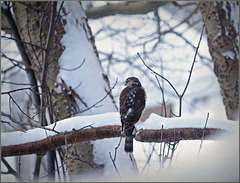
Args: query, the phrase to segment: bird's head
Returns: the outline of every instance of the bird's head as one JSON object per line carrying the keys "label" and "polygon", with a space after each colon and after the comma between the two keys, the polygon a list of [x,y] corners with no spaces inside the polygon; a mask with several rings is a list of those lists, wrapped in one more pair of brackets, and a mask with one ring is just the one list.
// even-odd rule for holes
{"label": "bird's head", "polygon": [[141,87],[141,84],[139,80],[137,79],[139,78],[133,77],[128,77],[125,81],[125,85],[128,86],[136,86]]}

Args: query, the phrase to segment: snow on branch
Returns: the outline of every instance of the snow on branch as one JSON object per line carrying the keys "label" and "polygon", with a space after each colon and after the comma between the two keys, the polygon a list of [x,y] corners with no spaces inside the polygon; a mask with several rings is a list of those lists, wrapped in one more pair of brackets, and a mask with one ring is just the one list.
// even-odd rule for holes
{"label": "snow on branch", "polygon": [[[22,155],[30,154],[45,155],[48,151],[56,149],[58,147],[78,142],[89,140],[95,140],[107,138],[122,137],[119,113],[115,112],[113,113],[108,113],[89,116],[82,116],[65,119],[58,122],[53,130],[54,125],[50,125],[43,128],[37,128],[27,131],[26,133],[18,131],[14,132],[2,133],[1,137],[2,149],[2,157]],[[238,130],[238,122],[227,120],[215,120],[210,118],[206,130],[204,127],[205,119],[175,118],[164,118],[154,114],[152,114],[149,119],[144,122],[139,122],[135,125],[138,132],[135,139],[139,141],[148,142],[160,142],[160,139],[165,142],[169,141],[189,139],[201,139],[204,130],[205,133],[205,137],[212,135],[218,132]],[[163,124],[163,130],[161,128]]]}
{"label": "snow on branch", "polygon": [[96,8],[92,7],[91,7],[86,10],[87,17],[91,19],[95,19],[113,15],[117,14],[128,15],[145,14],[152,11],[155,8],[157,8],[164,5],[167,2],[128,2],[124,3],[120,2],[122,3],[110,4]]}

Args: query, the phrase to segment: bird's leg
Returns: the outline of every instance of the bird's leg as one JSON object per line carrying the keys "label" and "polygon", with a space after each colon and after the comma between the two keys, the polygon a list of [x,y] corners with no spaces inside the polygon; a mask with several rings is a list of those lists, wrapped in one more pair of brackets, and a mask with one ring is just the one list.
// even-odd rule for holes
{"label": "bird's leg", "polygon": [[125,131],[125,126],[123,122],[122,125],[121,135],[123,135]]}

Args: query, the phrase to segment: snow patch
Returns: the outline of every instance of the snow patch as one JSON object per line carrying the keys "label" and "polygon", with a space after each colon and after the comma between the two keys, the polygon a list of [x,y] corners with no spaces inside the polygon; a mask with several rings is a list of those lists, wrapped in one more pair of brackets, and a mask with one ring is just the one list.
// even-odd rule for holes
{"label": "snow patch", "polygon": [[227,51],[221,54],[223,55],[223,56],[227,58],[234,59],[235,54],[231,51]]}
{"label": "snow patch", "polygon": [[[90,41],[90,36],[88,33],[88,29],[86,20],[86,16],[79,2],[64,2],[65,11],[69,14],[65,15],[61,14],[65,18],[67,23],[64,28],[66,32],[61,40],[62,45],[66,48],[59,59],[60,68],[64,68],[69,70],[60,69],[59,73],[57,77],[58,81],[63,78],[68,87],[72,87],[76,93],[88,106],[88,107],[93,105],[102,99],[108,93],[106,92],[110,90],[103,78],[103,70],[95,53],[92,45]],[[115,112],[116,110],[115,106],[112,101],[112,100],[108,95],[99,105],[81,113],[81,115],[98,114],[108,112]],[[87,108],[80,100],[76,98],[77,104],[79,106],[80,112],[85,110]],[[80,67],[79,67],[83,62],[85,60],[84,64]]]}
{"label": "snow patch", "polygon": [[[66,119],[57,122],[55,128],[54,127],[55,124],[52,124],[45,127],[48,129],[53,129],[58,132],[61,133],[69,131],[72,131],[72,129],[78,130],[85,127],[90,128],[89,124],[93,127],[97,127],[111,125],[121,125],[120,121],[120,117],[119,113],[103,113],[105,114],[100,114],[88,116],[79,116]],[[43,128],[37,128],[30,130],[26,131],[26,133],[18,131],[11,132],[5,133],[1,133],[1,145],[4,146],[20,144],[41,140],[49,136],[52,136],[57,134],[58,133],[52,131],[41,129]]]}
{"label": "snow patch", "polygon": [[[139,122],[135,124],[135,126],[137,130],[144,129],[161,129],[163,124],[163,129],[181,128],[204,128],[206,120],[206,116],[205,118],[196,118],[192,117],[192,118],[187,117],[175,118],[165,118],[153,113],[154,114],[151,114],[149,118],[144,122],[139,121]],[[207,123],[207,128],[218,128],[228,130],[238,130],[239,124],[237,121],[226,120],[212,119],[210,116]]]}

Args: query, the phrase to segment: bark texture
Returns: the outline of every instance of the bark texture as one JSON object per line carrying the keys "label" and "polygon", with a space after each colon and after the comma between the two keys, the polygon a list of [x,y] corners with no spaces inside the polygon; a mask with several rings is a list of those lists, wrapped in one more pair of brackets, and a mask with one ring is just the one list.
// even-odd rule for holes
{"label": "bark texture", "polygon": [[[237,20],[239,17],[233,17],[235,11],[239,8],[236,2],[218,1],[211,4],[209,16],[206,25],[206,32],[208,41],[209,49],[214,65],[214,71],[218,79],[219,85],[220,83],[221,93],[226,113],[228,119],[234,119],[239,111],[238,104],[239,106],[239,76],[238,78],[239,68],[239,34],[238,25],[235,27],[233,19]],[[205,17],[210,3],[206,2],[200,2],[199,4],[203,19]]]}
{"label": "bark texture", "polygon": [[[28,54],[31,61],[31,68],[34,72],[36,78],[41,85],[41,103],[40,110],[43,117],[41,117],[41,121],[45,121],[46,115],[49,114],[48,124],[53,123],[62,119],[73,116],[81,110],[79,106],[77,106],[77,100],[80,100],[84,105],[85,103],[73,89],[65,83],[64,78],[61,78],[61,82],[57,81],[57,77],[59,73],[60,67],[58,62],[60,57],[64,50],[61,40],[66,32],[65,31],[65,25],[70,24],[65,18],[70,12],[66,12],[64,8],[64,2],[61,10],[57,9],[63,4],[58,3],[58,8],[56,7],[56,3],[50,2],[16,2],[14,1],[12,6],[18,31],[23,42],[31,44],[24,44],[24,48]],[[73,145],[69,145],[67,155],[65,159],[68,167],[69,175],[74,176],[84,170],[85,171],[92,170],[92,167],[85,163],[84,161],[90,162],[92,166],[97,167],[94,161],[94,158],[92,152],[93,149],[91,141],[85,141]],[[85,17],[79,20],[75,20],[83,27],[84,34],[92,36],[89,44],[92,44],[94,51],[92,54],[98,56],[91,30]],[[79,9],[79,14],[84,15],[83,10]],[[104,80],[109,84],[106,76],[103,74]],[[80,162],[79,157],[83,159],[85,160]],[[79,7],[81,8],[81,4],[79,2]],[[41,152],[38,156],[42,156]],[[100,62],[95,64],[101,64]]]}
{"label": "bark texture", "polygon": [[[45,139],[33,142],[23,144],[8,146],[3,146],[1,152],[2,157],[22,155],[31,154],[36,154],[40,156],[44,155],[49,151],[53,150],[61,146],[67,146],[73,149],[78,148],[73,144],[80,142],[83,144],[87,141],[91,140],[95,140],[107,138],[122,137],[121,130],[121,125],[116,125],[114,126],[105,126],[96,128],[73,130],[71,132],[67,132],[63,134],[59,134],[52,136],[50,136]],[[205,128],[207,129],[199,128],[177,128],[175,129],[170,129],[148,130],[140,130],[138,134],[136,135],[135,140],[143,142],[162,142],[168,142],[180,140],[187,140],[191,139],[192,140],[201,139],[204,131],[205,135],[205,139],[210,137],[210,136],[218,133],[227,132],[224,130],[213,128]],[[69,161],[74,161],[80,158],[87,158],[79,154],[77,150],[71,150],[72,155]],[[86,146],[84,151],[91,151],[91,147]],[[78,173],[79,170],[71,170],[75,173]],[[84,165],[79,165],[79,167],[84,167]]]}
{"label": "bark texture", "polygon": [[[49,49],[50,55],[48,62],[47,80],[46,78],[47,85],[47,89],[45,95],[51,96],[52,104],[54,106],[54,110],[52,118],[54,122],[62,119],[68,116],[67,103],[64,97],[66,97],[64,92],[56,93],[55,90],[58,85],[56,85],[56,78],[59,72],[58,60],[64,50],[61,44],[61,39],[65,33],[64,29],[64,25],[61,20],[60,17],[56,19],[55,31],[56,35],[51,37],[52,43],[51,48],[47,48],[47,42],[49,29],[49,25],[51,14],[51,3],[45,2],[13,2],[13,9],[18,30],[23,41],[30,44],[25,44],[25,47],[31,59],[31,63],[36,77],[38,81],[42,82],[43,64],[45,58],[46,50],[44,49]],[[58,15],[54,15],[55,17]]]}

